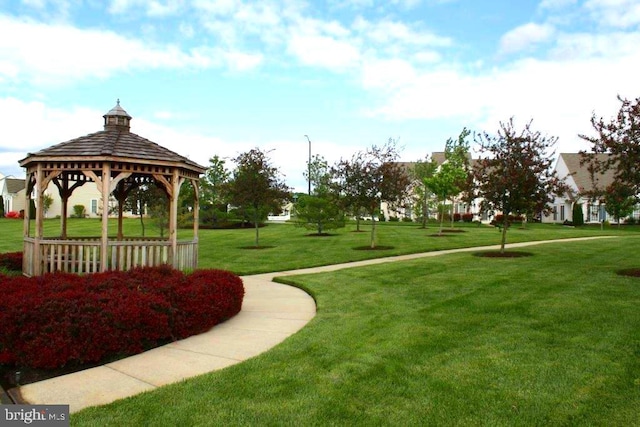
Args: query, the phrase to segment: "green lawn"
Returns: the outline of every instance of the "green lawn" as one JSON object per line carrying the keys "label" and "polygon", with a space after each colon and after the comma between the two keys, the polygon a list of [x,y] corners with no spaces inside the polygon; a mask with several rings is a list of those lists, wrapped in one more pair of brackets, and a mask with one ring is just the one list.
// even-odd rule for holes
{"label": "green lawn", "polygon": [[[72,416],[72,425],[510,425],[640,425],[640,279],[615,275],[617,269],[640,266],[636,252],[640,242],[638,229],[569,228],[536,224],[523,231],[515,227],[509,231],[508,242],[611,234],[617,238],[578,242],[551,243],[527,248],[533,257],[491,260],[464,253],[286,278],[316,297],[318,314],[306,327],[267,353],[232,367],[97,408],[89,408]],[[241,249],[252,244],[253,230],[202,230],[199,265],[227,269],[241,273],[281,270],[382,256],[468,246],[498,244],[499,232],[489,227],[471,227],[444,237],[430,237],[437,229],[420,230],[415,224],[380,224],[379,244],[395,247],[385,251],[360,251],[352,248],[367,245],[368,233],[354,233],[352,225],[330,237],[307,237],[306,231],[287,225],[270,225],[261,230],[261,243],[272,248],[257,250]],[[20,250],[21,225],[0,220],[3,235],[0,250]],[[94,221],[80,220],[71,224],[81,233],[97,234],[84,226]]]}
{"label": "green lawn", "polygon": [[315,295],[319,311],[309,325],[271,351],[238,365],[101,407],[84,410],[71,418],[74,425],[533,425],[640,425],[640,279],[617,276],[615,269],[640,265],[635,254],[640,238],[631,236],[586,242],[554,243],[527,248],[534,256],[515,259],[486,259],[466,253],[287,278]]}
{"label": "green lawn", "polygon": [[[355,224],[351,224],[327,237],[308,236],[309,231],[289,224],[272,224],[260,229],[260,243],[265,249],[245,249],[254,243],[254,229],[218,230],[200,230],[199,266],[203,268],[217,268],[226,269],[242,275],[274,271],[281,271],[403,254],[464,247],[500,244],[500,234],[494,227],[459,224],[455,226],[466,232],[460,233],[446,233],[441,237],[432,237],[440,229],[435,224],[423,230],[417,224],[405,223],[379,223],[377,227],[378,244],[382,246],[392,246],[392,249],[371,251],[353,249],[368,246],[370,237],[370,224],[362,224],[362,232],[355,232]],[[515,226],[510,229],[507,236],[508,242],[515,242],[601,235],[606,234],[626,234],[640,232],[640,226],[621,231],[614,227],[608,227],[602,231],[597,227],[568,228],[559,225],[541,224],[529,224],[525,230]],[[0,252],[21,250],[22,221],[0,219],[0,231],[4,237],[0,242]],[[100,221],[96,219],[70,219],[69,224],[69,235],[84,236],[99,236]],[[126,236],[140,236],[141,232],[139,221],[134,219],[124,221],[124,231]],[[59,219],[45,221],[45,236],[53,237],[59,234]],[[180,237],[192,238],[192,230],[180,230]],[[110,233],[115,236],[117,223],[113,220],[110,224]],[[147,235],[158,235],[158,230],[148,226]]]}

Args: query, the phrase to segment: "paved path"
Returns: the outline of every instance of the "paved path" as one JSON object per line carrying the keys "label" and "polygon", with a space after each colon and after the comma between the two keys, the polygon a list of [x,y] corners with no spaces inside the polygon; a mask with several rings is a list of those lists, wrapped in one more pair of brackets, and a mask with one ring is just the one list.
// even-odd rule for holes
{"label": "paved path", "polygon": [[[499,246],[479,247],[447,250],[390,257],[283,272],[279,272],[242,277],[246,289],[241,312],[233,318],[202,334],[168,344],[137,355],[98,367],[30,384],[9,391],[11,395],[18,396],[24,403],[39,404],[69,404],[71,413],[89,406],[100,405],[202,374],[230,366],[269,350],[302,328],[315,316],[316,307],[313,299],[303,291],[297,288],[272,282],[273,277],[332,271],[347,268],[428,257],[460,252],[478,251],[499,248]],[[509,244],[509,248],[523,247],[547,243],[585,240],[590,238],[569,239]]]}

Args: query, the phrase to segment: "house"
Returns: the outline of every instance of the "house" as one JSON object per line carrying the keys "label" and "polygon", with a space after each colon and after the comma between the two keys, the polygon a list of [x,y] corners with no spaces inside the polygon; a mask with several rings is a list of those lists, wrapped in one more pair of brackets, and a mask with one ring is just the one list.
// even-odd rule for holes
{"label": "house", "polygon": [[[391,218],[405,218],[413,220],[417,220],[417,216],[416,212],[420,210],[415,207],[416,199],[415,195],[417,188],[423,184],[415,181],[410,186],[409,193],[401,206],[390,206],[388,203],[383,201],[381,205],[381,212],[387,221]],[[453,197],[453,214],[465,214],[469,213],[473,214],[474,220],[480,220],[487,222],[494,218],[486,213],[480,213],[479,209],[480,205],[478,199],[470,205]],[[433,152],[430,157],[439,167],[446,162],[445,152]],[[410,177],[412,168],[416,165],[416,162],[399,162],[397,163]],[[429,218],[437,218],[437,209],[430,209]],[[469,166],[472,168],[476,161],[469,152]],[[443,205],[451,205],[452,200],[446,200]]]}
{"label": "house", "polygon": [[[551,223],[573,222],[573,209],[576,204],[581,205],[585,223],[596,223],[613,220],[607,212],[603,202],[589,197],[588,194],[597,188],[603,189],[613,183],[615,173],[612,169],[596,175],[592,178],[586,164],[582,165],[580,161],[582,157],[580,153],[560,153],[556,165],[555,169],[559,177],[565,181],[569,188],[566,194],[556,196],[554,201],[552,214],[542,216],[542,222]],[[602,161],[608,158],[609,154],[596,154],[598,160]],[[640,209],[637,208],[633,214],[635,219],[640,219]]]}
{"label": "house", "polygon": [[18,179],[11,176],[5,176],[0,173],[0,194],[3,198],[5,214],[9,212],[19,212],[25,209],[25,191],[26,191],[24,179]]}

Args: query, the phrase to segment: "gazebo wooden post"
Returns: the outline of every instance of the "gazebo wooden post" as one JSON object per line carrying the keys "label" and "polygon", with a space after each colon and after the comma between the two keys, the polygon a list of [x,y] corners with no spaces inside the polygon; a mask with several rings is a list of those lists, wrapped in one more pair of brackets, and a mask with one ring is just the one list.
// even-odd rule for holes
{"label": "gazebo wooden post", "polygon": [[180,187],[180,180],[178,168],[174,168],[172,173],[171,186],[169,193],[170,198],[169,203],[169,237],[171,246],[170,255],[170,263],[174,268],[178,268],[177,245],[177,210]]}
{"label": "gazebo wooden post", "polygon": [[[32,272],[33,268],[34,260],[34,245],[28,243],[28,239],[30,236],[30,218],[29,211],[25,209],[24,213],[23,234],[24,234],[23,239],[23,272]],[[25,182],[25,206],[30,206],[31,194],[32,171],[28,170]]]}
{"label": "gazebo wooden post", "polygon": [[102,199],[102,219],[101,242],[101,267],[100,271],[104,272],[108,270],[108,225],[109,203],[111,170],[109,162],[103,162],[102,169],[101,189]]}
{"label": "gazebo wooden post", "polygon": [[[34,245],[34,252],[33,256],[34,262],[34,271],[35,275],[42,275],[42,259],[40,247],[40,241],[43,236],[43,219],[42,198],[44,193],[43,184],[44,177],[42,164],[39,163],[36,168],[36,180],[35,185],[37,205],[36,204],[36,209]],[[30,210],[31,199],[25,209],[25,216],[28,216],[27,210]]]}
{"label": "gazebo wooden post", "polygon": [[193,240],[198,243],[199,231],[199,191],[198,182],[194,179],[190,180],[192,186],[194,190],[194,203],[193,222],[194,220],[193,229]]}
{"label": "gazebo wooden post", "polygon": [[[31,194],[32,189],[30,185],[32,181],[32,172],[28,171],[27,176],[25,180],[25,206],[30,206]],[[23,231],[24,237],[30,237],[30,217],[29,210],[25,209],[24,212],[24,222]]]}

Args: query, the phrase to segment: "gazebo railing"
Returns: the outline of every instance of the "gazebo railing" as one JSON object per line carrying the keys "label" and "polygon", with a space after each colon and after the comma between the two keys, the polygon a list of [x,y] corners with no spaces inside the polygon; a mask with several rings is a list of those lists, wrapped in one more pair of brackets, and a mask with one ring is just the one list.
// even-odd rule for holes
{"label": "gazebo railing", "polygon": [[[40,244],[36,245],[36,239],[29,237],[24,237],[24,250],[23,273],[28,276],[36,275],[36,246],[39,247],[40,270],[41,274],[49,272],[60,271],[79,274],[98,272],[101,267],[101,242],[99,238],[88,237],[68,239],[51,238],[38,240]],[[121,270],[125,271],[140,266],[154,266],[170,263],[171,242],[167,240],[154,238],[128,238],[121,240],[109,240],[107,247],[107,265],[109,270]],[[178,241],[176,253],[173,262],[174,267],[181,270],[194,270],[197,266],[197,241]]]}

